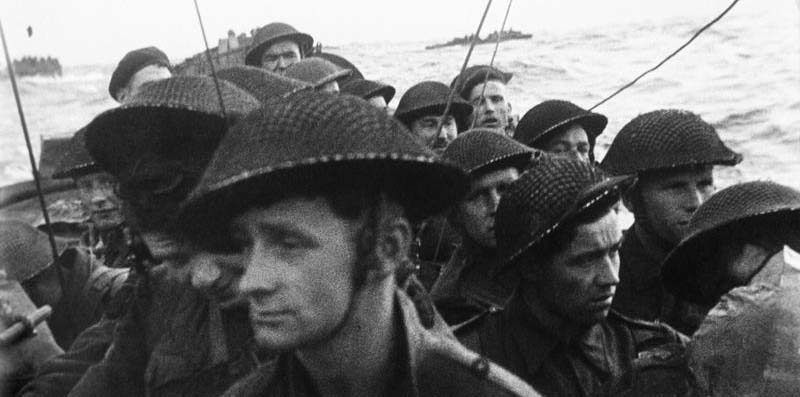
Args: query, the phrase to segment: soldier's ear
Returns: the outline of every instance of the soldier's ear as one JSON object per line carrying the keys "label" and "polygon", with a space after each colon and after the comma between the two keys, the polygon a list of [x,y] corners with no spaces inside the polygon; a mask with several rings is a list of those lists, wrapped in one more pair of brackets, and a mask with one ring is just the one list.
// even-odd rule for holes
{"label": "soldier's ear", "polygon": [[375,251],[379,264],[379,271],[382,273],[394,273],[401,265],[407,261],[412,241],[412,229],[410,224],[405,218],[399,217],[395,217],[389,220],[386,220],[377,237],[377,245]]}
{"label": "soldier's ear", "polygon": [[122,103],[127,99],[129,92],[129,88],[127,86],[120,88],[116,93],[116,98],[117,102]]}
{"label": "soldier's ear", "polygon": [[638,194],[638,189],[635,183],[633,186],[623,193],[622,198],[622,202],[628,211],[634,214],[638,213],[637,212],[637,207],[636,203],[640,200],[637,200]]}

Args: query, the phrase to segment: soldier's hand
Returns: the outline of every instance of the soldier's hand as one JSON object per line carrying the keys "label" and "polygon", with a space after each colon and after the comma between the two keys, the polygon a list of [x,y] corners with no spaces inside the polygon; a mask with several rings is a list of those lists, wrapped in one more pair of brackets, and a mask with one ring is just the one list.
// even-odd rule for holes
{"label": "soldier's hand", "polygon": [[[46,360],[56,355],[63,353],[62,349],[57,345],[47,324],[43,322],[35,328],[35,333],[29,333],[5,345],[0,345],[0,395],[11,395],[13,391],[34,374],[36,369]],[[37,309],[16,281],[0,279],[0,332],[4,331],[11,327],[22,318],[22,313],[28,314]]]}

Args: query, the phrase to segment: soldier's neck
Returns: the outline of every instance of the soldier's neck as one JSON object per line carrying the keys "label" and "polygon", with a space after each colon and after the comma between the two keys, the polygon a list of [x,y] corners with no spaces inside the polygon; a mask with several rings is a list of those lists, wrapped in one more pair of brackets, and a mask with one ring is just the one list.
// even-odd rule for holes
{"label": "soldier's neck", "polygon": [[[470,258],[469,262],[472,267],[476,268],[480,267],[488,269],[494,266],[496,254],[496,248],[484,246],[465,236],[463,239],[463,246],[466,254]],[[486,273],[490,273],[487,270]]]}
{"label": "soldier's neck", "polygon": [[324,396],[384,395],[396,367],[395,358],[401,355],[403,333],[401,327],[401,322],[395,302],[396,283],[392,276],[379,281],[368,282],[354,295],[351,310],[344,323],[334,336],[323,342],[296,352],[296,356],[307,370],[314,381],[317,391]]}
{"label": "soldier's neck", "polygon": [[521,291],[523,300],[527,308],[528,320],[528,324],[535,327],[566,344],[569,344],[576,337],[583,333],[589,327],[577,324],[569,320],[563,316],[550,309],[534,289],[523,287]]}
{"label": "soldier's neck", "polygon": [[636,221],[632,227],[634,232],[639,239],[646,250],[656,261],[656,263],[660,263],[675,246],[675,245],[660,237],[642,222]]}

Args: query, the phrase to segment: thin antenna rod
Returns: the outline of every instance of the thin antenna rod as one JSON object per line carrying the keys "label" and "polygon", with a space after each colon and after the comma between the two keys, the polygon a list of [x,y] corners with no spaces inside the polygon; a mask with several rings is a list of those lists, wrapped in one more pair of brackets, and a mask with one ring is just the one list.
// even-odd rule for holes
{"label": "thin antenna rod", "polygon": [[[497,36],[494,51],[490,61],[489,66],[492,67],[494,63],[499,47],[501,41],[501,37],[505,27],[507,20],[513,1],[514,0],[509,0],[506,12],[499,32]],[[479,103],[482,103],[485,96],[486,84],[488,83],[489,75],[488,71],[486,72],[480,96],[479,97]],[[473,117],[470,129],[475,127],[475,125],[477,118]]]}
{"label": "thin antenna rod", "polygon": [[468,52],[465,58],[460,71],[453,86],[450,91],[442,117],[438,121],[435,137],[438,137],[443,127],[443,123],[445,118],[449,112],[453,101],[455,93],[461,82],[463,77],[463,74],[467,66],[472,53],[480,34],[484,22],[493,0],[488,0],[487,4],[475,34],[472,39]]}
{"label": "thin antenna rod", "polygon": [[[25,117],[22,106],[12,62],[10,57],[4,32],[1,21],[0,23],[0,37],[2,41],[9,76],[11,83],[22,128],[26,144],[34,180],[40,205],[44,218],[53,259],[54,263],[58,257],[58,252],[48,212],[41,187],[40,176],[37,168]],[[63,286],[63,275],[62,277],[60,266],[56,266],[58,272],[59,280]]]}
{"label": "thin antenna rod", "polygon": [[223,117],[227,118],[227,114],[225,108],[223,98],[217,77],[216,72],[213,61],[211,57],[210,51],[205,31],[203,22],[197,1],[198,0],[193,0],[205,46],[205,51],[207,60],[209,64],[217,93],[222,112],[223,113]]}

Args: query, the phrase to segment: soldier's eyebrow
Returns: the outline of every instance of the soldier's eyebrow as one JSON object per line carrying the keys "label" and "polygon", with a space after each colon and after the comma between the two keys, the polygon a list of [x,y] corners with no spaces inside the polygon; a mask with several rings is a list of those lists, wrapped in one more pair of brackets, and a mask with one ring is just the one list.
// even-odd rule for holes
{"label": "soldier's eyebrow", "polygon": [[574,256],[571,261],[574,263],[580,263],[586,260],[592,259],[599,258],[607,254],[607,253],[619,251],[622,242],[621,239],[617,242],[609,246],[605,247],[601,247],[594,249],[582,252]]}
{"label": "soldier's eyebrow", "polygon": [[304,228],[289,220],[256,220],[253,225],[258,232],[272,241],[279,241],[287,239],[295,239],[307,245],[320,245],[320,237],[311,230]]}

